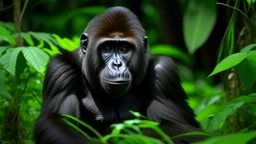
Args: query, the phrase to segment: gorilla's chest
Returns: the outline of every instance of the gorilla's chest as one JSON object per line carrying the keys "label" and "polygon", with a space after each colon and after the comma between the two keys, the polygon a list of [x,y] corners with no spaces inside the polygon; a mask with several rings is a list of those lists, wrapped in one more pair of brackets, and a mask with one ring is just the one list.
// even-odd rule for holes
{"label": "gorilla's chest", "polygon": [[[117,123],[123,122],[122,121],[135,118],[129,111],[131,110],[134,111],[139,112],[143,115],[146,115],[147,101],[146,97],[150,97],[146,95],[148,94],[144,92],[138,92],[138,91],[135,93],[131,93],[126,95],[119,99],[108,99],[100,100],[90,95],[92,94],[86,95],[88,99],[84,100],[85,99],[82,100],[81,109],[81,119],[85,122],[93,127],[101,133],[104,134],[111,132],[111,129],[108,127],[112,124]],[[102,97],[104,97],[103,94]]]}

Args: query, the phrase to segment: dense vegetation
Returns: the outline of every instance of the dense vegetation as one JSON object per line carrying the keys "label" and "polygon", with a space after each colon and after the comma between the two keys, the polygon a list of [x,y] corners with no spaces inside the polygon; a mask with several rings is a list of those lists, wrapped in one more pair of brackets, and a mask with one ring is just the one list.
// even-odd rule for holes
{"label": "dense vegetation", "polygon": [[[175,60],[182,81],[182,85],[189,97],[189,104],[194,110],[197,119],[201,124],[202,128],[211,133],[191,133],[180,136],[187,136],[197,134],[209,136],[208,139],[198,143],[222,143],[243,144],[256,138],[256,100],[255,96],[256,66],[256,25],[255,0],[188,0],[174,0],[170,2],[165,0],[150,1],[146,0],[141,1],[133,0],[122,1],[112,0],[108,1],[100,0],[95,1],[63,0],[47,1],[12,0],[2,0],[0,4],[0,103],[0,143],[33,143],[32,138],[34,123],[40,112],[42,100],[41,96],[42,86],[45,69],[50,57],[60,53],[63,49],[71,51],[77,48],[79,44],[79,37],[89,20],[94,16],[102,12],[109,6],[120,5],[128,7],[138,15],[147,32],[150,43],[150,50],[152,54],[158,54],[170,56]],[[122,124],[113,125],[114,129],[110,135],[101,136],[88,125],[82,124],[93,131],[100,138],[91,138],[70,123],[72,117],[64,115],[64,120],[91,140],[104,142],[110,139],[120,143],[162,143],[162,141],[141,135],[141,128],[151,128],[157,131],[167,143],[172,143],[171,139],[167,136],[157,127],[157,123],[145,120],[140,114],[133,112],[137,119],[126,121]]]}

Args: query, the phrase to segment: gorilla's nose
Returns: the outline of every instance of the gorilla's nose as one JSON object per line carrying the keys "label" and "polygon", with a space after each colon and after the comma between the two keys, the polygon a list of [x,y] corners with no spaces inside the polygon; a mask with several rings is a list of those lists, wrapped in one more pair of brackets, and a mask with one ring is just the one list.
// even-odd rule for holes
{"label": "gorilla's nose", "polygon": [[115,70],[120,70],[118,69],[122,66],[122,62],[119,60],[115,60],[112,62],[112,66],[113,66]]}

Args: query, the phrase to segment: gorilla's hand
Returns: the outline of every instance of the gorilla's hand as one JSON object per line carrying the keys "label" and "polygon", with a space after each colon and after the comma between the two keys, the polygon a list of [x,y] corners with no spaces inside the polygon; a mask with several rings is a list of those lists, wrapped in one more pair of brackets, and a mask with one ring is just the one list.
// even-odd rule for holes
{"label": "gorilla's hand", "polygon": [[86,97],[82,99],[82,103],[85,108],[95,116],[95,120],[98,121],[102,121],[104,120],[103,116],[99,110],[95,102],[90,93],[86,96]]}

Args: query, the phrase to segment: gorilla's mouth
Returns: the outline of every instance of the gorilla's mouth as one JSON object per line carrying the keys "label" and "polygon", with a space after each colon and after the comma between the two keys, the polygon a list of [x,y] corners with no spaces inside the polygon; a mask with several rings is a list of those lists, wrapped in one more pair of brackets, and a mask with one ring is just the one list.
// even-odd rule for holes
{"label": "gorilla's mouth", "polygon": [[121,85],[125,84],[130,83],[130,80],[110,80],[104,79],[107,84],[116,85]]}
{"label": "gorilla's mouth", "polygon": [[105,88],[106,91],[113,96],[116,96],[125,94],[128,90],[130,86],[131,80],[132,79],[123,79],[113,80],[103,79],[104,82],[106,87]]}

